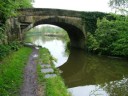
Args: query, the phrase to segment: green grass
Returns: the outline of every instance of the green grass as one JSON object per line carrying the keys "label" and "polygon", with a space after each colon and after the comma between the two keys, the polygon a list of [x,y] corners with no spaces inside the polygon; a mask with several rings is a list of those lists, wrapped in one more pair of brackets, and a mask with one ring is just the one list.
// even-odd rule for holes
{"label": "green grass", "polygon": [[67,88],[66,88],[64,83],[61,77],[59,76],[56,77],[47,79],[46,80],[46,96],[70,96],[69,92],[67,90]]}
{"label": "green grass", "polygon": [[23,70],[25,66],[29,56],[32,51],[30,48],[26,48],[24,47],[18,50],[19,51],[14,52],[7,57],[4,58],[0,64],[0,96],[19,96],[19,92],[21,85],[23,81]]}
{"label": "green grass", "polygon": [[53,58],[48,50],[49,49],[43,48],[42,47],[39,51],[41,61],[40,59],[40,61],[46,64],[51,64],[54,70],[55,74],[57,74],[57,76],[53,78],[51,78],[45,79],[44,76],[46,74],[41,73],[41,68],[39,64],[38,67],[38,80],[40,84],[44,83],[45,81],[45,95],[48,96],[71,96],[67,90],[67,89],[63,81],[63,80],[60,75],[58,69],[56,69],[53,63],[54,58]]}
{"label": "green grass", "polygon": [[41,62],[43,62],[45,64],[51,64],[52,62],[52,60],[54,60],[52,56],[50,54],[49,50],[45,48],[40,48],[39,52],[41,60]]}

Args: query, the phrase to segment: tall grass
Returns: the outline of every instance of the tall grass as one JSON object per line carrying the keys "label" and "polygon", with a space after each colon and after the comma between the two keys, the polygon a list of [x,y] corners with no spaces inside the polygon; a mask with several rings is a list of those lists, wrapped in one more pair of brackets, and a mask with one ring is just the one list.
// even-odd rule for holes
{"label": "tall grass", "polygon": [[20,87],[23,81],[23,70],[26,64],[27,60],[29,56],[32,51],[30,48],[26,48],[24,47],[18,50],[19,51],[14,52],[10,55],[9,56],[4,58],[0,64],[0,96],[19,96],[19,93]]}

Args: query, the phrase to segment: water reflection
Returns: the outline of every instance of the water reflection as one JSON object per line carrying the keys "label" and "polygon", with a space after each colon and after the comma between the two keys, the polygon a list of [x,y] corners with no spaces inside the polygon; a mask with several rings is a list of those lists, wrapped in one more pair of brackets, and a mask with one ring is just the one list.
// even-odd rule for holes
{"label": "water reflection", "polygon": [[46,47],[50,52],[53,57],[57,59],[57,62],[54,62],[55,66],[58,67],[65,63],[67,61],[68,57],[65,53],[65,43],[67,42],[64,42],[64,39],[57,37],[52,37],[46,36],[42,37],[40,36],[39,38],[39,35],[37,39],[36,37],[36,40],[33,41],[34,44],[38,46]]}
{"label": "water reflection", "polygon": [[70,88],[68,89],[72,94],[74,96],[108,96],[108,95],[103,89],[98,86],[94,85],[89,85],[87,86],[82,86]]}
{"label": "water reflection", "polygon": [[50,37],[46,36],[46,37],[39,36],[35,36],[29,39],[35,44],[44,47],[48,48],[51,53],[54,57],[58,59],[58,62],[55,63],[56,67],[63,71],[62,72],[61,76],[64,78],[65,84],[70,88],[68,89],[73,95],[74,96],[128,96],[128,62],[127,60],[119,59],[108,58],[104,56],[100,56],[90,55],[81,50],[76,49],[72,49],[70,52],[69,58],[65,51],[65,40],[60,38],[54,37]]}
{"label": "water reflection", "polygon": [[103,85],[99,87],[104,88],[105,91],[108,92],[109,96],[128,96],[128,78],[125,77],[121,80],[112,81],[106,84],[105,83],[103,87]]}
{"label": "water reflection", "polygon": [[[126,83],[122,83],[120,85],[120,82],[124,81],[123,78],[127,78],[128,76],[128,69],[127,71],[128,66],[128,62],[127,60],[117,59],[108,58],[103,56],[97,56],[85,54],[85,52],[79,50],[73,49],[72,49],[70,53],[69,57],[66,63],[58,68],[64,72],[61,74],[65,81],[65,83],[69,88],[69,89],[74,95],[75,96],[98,96],[95,94],[100,94],[100,96],[126,96],[128,95],[128,90],[124,90],[127,88],[128,88],[128,84]],[[125,88],[124,88],[123,84],[125,85]],[[77,94],[78,92],[79,94],[79,95]],[[121,86],[116,86],[119,85]],[[83,90],[82,92],[80,91]],[[125,95],[126,93],[127,95]],[[122,90],[124,91],[121,91]]]}

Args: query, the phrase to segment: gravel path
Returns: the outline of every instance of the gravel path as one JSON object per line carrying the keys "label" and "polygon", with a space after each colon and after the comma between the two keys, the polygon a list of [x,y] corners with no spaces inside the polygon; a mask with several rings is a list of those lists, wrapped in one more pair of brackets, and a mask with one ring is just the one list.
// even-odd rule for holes
{"label": "gravel path", "polygon": [[24,71],[24,80],[23,85],[21,89],[21,93],[20,96],[38,96],[38,92],[37,94],[38,90],[37,77],[36,69],[37,69],[36,65],[37,67],[37,62],[36,61],[38,57],[38,50],[34,48],[33,47],[33,51],[30,56]]}

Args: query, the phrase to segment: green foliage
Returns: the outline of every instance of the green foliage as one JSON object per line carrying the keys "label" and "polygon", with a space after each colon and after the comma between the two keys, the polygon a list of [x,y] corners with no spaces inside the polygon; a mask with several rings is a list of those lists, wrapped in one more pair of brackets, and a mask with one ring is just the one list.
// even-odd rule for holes
{"label": "green foliage", "polygon": [[8,17],[14,16],[17,15],[16,9],[21,8],[23,8],[32,7],[32,3],[31,5],[32,0],[1,0],[0,3],[0,21],[4,23]]}
{"label": "green foliage", "polygon": [[20,8],[28,8],[32,7],[32,2],[34,2],[34,0],[19,0],[21,1],[17,1],[17,4],[20,4],[18,5],[19,7]]}
{"label": "green foliage", "polygon": [[119,37],[118,36],[119,31],[113,28],[117,27],[116,26],[115,23],[114,25],[112,21],[110,22],[104,18],[104,19],[101,20],[103,21],[98,20],[98,24],[97,22],[98,28],[95,33],[96,38],[99,44],[99,47],[101,51],[102,49],[102,54],[106,54],[109,53],[110,49],[111,51],[110,47],[112,43],[112,42],[117,41],[115,40]]}
{"label": "green foliage", "polygon": [[51,56],[49,51],[47,51],[49,50],[45,48],[41,48],[39,51],[40,55],[40,58],[43,58],[42,61],[44,64],[50,64],[54,61],[51,60],[54,60],[52,56]]}
{"label": "green foliage", "polygon": [[63,86],[65,86],[63,81],[62,80],[59,76],[56,77],[47,79],[46,84],[46,88],[47,92],[46,90],[46,96],[70,96],[69,92],[68,94],[66,88]]}
{"label": "green foliage", "polygon": [[98,18],[102,19],[104,17],[108,15],[108,14],[100,12],[83,12],[81,15],[82,18],[85,24],[86,30],[85,28],[86,32],[89,32],[94,33],[97,28],[97,24],[96,26],[97,20]]}
{"label": "green foliage", "polygon": [[0,44],[4,44],[2,43],[6,42],[7,38],[5,37],[7,37],[5,31],[4,33],[5,29],[4,25],[7,19],[13,16],[14,16],[18,15],[16,10],[19,8],[25,8],[32,7],[32,6],[31,2],[34,0],[0,0]]}
{"label": "green foliage", "polygon": [[5,26],[1,26],[0,29],[0,44],[3,44],[5,39],[6,39],[5,32],[4,34]]}
{"label": "green foliage", "polygon": [[12,50],[17,51],[21,46],[20,42],[18,41],[14,41],[9,44],[9,45],[11,49]]}
{"label": "green foliage", "polygon": [[[105,13],[99,12],[85,12],[81,13],[81,18],[82,18],[85,25],[85,28],[86,32],[90,32],[90,33],[94,34],[95,30],[96,32],[97,26],[97,19],[103,19],[104,17],[108,20],[111,21],[112,20],[116,20],[117,19],[117,15]],[[119,17],[120,19],[120,14]],[[124,17],[124,16],[123,15],[123,17]]]}
{"label": "green foliage", "polygon": [[0,45],[0,60],[6,56],[10,53],[10,46],[8,45]]}
{"label": "green foliage", "polygon": [[0,96],[19,96],[19,92],[21,85],[23,81],[23,71],[24,67],[29,55],[30,55],[31,51],[31,49],[29,48],[21,48],[20,50],[11,54],[7,57],[3,59],[1,64],[0,65]]}
{"label": "green foliage", "polygon": [[0,60],[6,56],[12,51],[17,51],[21,46],[20,42],[16,41],[14,41],[9,44],[3,45],[2,43],[0,46]]}
{"label": "green foliage", "polygon": [[4,37],[2,36],[4,31],[4,28],[2,27],[0,27],[0,39]]}
{"label": "green foliage", "polygon": [[96,52],[98,50],[99,46],[99,44],[96,39],[92,34],[88,32],[87,34],[88,40],[87,41],[88,51]]}
{"label": "green foliage", "polygon": [[128,35],[128,26],[127,28],[128,24],[127,17],[122,16],[118,17],[117,15],[116,20],[112,20],[110,21],[105,18],[101,19],[103,20],[98,19],[97,22],[97,26],[98,28],[96,30],[94,35],[88,35],[88,48],[89,50],[99,52],[101,54],[113,55],[120,56],[126,56],[127,58],[128,54],[128,39],[127,41]]}
{"label": "green foliage", "polygon": [[113,55],[117,55],[128,56],[128,30],[126,34],[124,32],[124,36],[121,36],[120,39],[119,39],[115,42],[113,42],[112,46],[113,48],[112,53]]}

